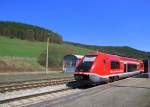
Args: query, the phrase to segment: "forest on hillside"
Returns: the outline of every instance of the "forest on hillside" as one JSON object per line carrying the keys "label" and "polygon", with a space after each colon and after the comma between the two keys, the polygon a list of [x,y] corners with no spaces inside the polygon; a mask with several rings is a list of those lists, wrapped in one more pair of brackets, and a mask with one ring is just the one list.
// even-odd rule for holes
{"label": "forest on hillside", "polygon": [[65,43],[70,44],[76,46],[78,46],[84,48],[93,49],[93,50],[105,53],[117,55],[126,57],[139,59],[143,60],[148,59],[148,56],[150,56],[150,52],[147,52],[135,49],[128,46],[103,46],[89,45],[77,43],[69,42],[66,41]]}
{"label": "forest on hillside", "polygon": [[40,27],[32,25],[26,24],[15,22],[4,21],[0,21],[0,34],[1,36],[5,36],[11,38],[16,38],[24,40],[37,41],[42,41],[42,42],[47,40],[47,37],[50,37],[50,42],[52,43],[56,43],[61,44],[63,41],[62,35],[61,37],[60,34],[57,33],[47,29]]}

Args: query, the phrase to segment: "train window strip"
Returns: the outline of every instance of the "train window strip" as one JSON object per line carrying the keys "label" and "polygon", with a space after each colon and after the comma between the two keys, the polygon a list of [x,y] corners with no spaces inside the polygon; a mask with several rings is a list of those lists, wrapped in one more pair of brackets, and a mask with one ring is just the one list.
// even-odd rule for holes
{"label": "train window strip", "polygon": [[111,63],[111,69],[120,69],[120,62],[118,61],[112,60]]}
{"label": "train window strip", "polygon": [[128,72],[132,72],[137,70],[137,64],[128,64]]}

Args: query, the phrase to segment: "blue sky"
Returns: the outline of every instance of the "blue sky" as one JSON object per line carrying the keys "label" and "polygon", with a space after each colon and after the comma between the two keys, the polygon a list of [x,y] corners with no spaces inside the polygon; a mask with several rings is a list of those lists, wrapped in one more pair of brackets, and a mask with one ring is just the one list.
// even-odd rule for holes
{"label": "blue sky", "polygon": [[20,22],[37,25],[47,28],[59,33],[63,36],[64,40],[69,41],[87,44],[105,46],[130,46],[134,48],[146,51],[150,51],[150,0],[0,0],[0,20],[7,21],[15,21]]}

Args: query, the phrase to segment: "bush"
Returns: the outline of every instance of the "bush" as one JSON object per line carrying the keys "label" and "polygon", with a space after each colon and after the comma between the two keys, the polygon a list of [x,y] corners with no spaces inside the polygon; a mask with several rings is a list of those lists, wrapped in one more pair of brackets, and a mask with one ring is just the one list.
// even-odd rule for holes
{"label": "bush", "polygon": [[[64,46],[59,47],[61,46],[57,47],[58,46],[53,47],[50,47],[49,50],[48,63],[49,67],[62,67],[63,59],[64,55],[68,54],[77,53],[75,51],[71,46],[67,45],[62,45]],[[38,60],[38,61],[41,65],[45,65],[46,61],[46,49],[40,56]]]}

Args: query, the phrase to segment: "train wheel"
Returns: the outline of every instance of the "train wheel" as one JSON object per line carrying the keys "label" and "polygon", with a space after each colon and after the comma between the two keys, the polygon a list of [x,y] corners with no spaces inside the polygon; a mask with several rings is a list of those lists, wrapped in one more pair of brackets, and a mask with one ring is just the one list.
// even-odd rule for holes
{"label": "train wheel", "polygon": [[114,81],[114,77],[109,77],[109,82],[113,82]]}
{"label": "train wheel", "polygon": [[114,79],[116,81],[120,80],[119,79],[119,76],[115,76]]}

